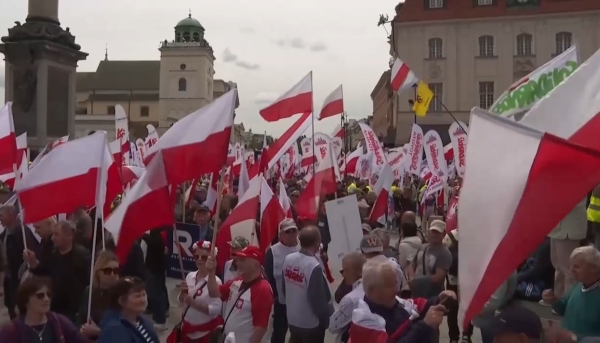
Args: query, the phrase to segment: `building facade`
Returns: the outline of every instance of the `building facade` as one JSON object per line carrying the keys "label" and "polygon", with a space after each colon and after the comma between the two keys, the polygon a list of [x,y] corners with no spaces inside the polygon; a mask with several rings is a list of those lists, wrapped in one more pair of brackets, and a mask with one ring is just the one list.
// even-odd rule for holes
{"label": "building facade", "polygon": [[[163,133],[176,121],[206,105],[233,88],[237,88],[236,83],[214,79],[215,72],[213,63],[215,59],[212,48],[204,36],[205,28],[190,15],[175,26],[175,36],[173,40],[164,40],[160,45],[161,59],[156,61],[121,61],[109,60],[107,52],[103,61],[100,62],[95,72],[78,72],[76,87],[76,137],[87,135],[91,130],[106,130],[110,139],[114,139],[114,117],[116,104],[122,106],[128,115],[131,139],[144,138],[147,134],[146,125],[151,124],[156,127],[159,134]],[[231,140],[235,141],[236,130],[233,130]]]}
{"label": "building facade", "polygon": [[383,72],[375,87],[371,93],[371,98],[373,105],[371,125],[372,128],[378,137],[383,137],[382,142],[385,146],[394,146],[396,139],[396,131],[393,125],[393,93],[390,82],[391,80],[391,71],[389,70]]}
{"label": "building facade", "polygon": [[592,0],[408,0],[397,6],[393,26],[390,54],[398,57],[411,68],[418,77],[427,83],[436,96],[430,106],[429,113],[424,117],[416,118],[407,101],[414,98],[414,92],[408,90],[394,97],[392,126],[396,127],[396,144],[403,144],[409,140],[412,123],[416,122],[426,131],[433,129],[439,132],[445,142],[449,141],[447,129],[453,120],[448,111],[459,120],[468,123],[470,111],[474,106],[488,109],[497,98],[515,82],[576,43],[579,51],[580,62],[586,61],[600,46],[600,1]]}

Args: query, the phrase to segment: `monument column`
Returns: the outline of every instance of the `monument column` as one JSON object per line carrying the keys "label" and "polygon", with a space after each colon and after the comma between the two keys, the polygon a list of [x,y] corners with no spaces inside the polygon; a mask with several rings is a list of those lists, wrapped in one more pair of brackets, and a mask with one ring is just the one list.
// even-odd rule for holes
{"label": "monument column", "polygon": [[35,150],[43,147],[48,143],[68,134],[74,139],[75,128],[76,86],[75,88],[77,62],[86,58],[87,54],[80,51],[80,46],[75,43],[75,38],[70,32],[69,28],[62,29],[58,17],[58,0],[29,0],[27,17],[24,25],[17,21],[14,27],[8,30],[8,36],[1,38],[0,51],[5,55],[6,65],[6,77],[5,100],[13,102],[13,116],[17,135],[27,131],[29,147]]}

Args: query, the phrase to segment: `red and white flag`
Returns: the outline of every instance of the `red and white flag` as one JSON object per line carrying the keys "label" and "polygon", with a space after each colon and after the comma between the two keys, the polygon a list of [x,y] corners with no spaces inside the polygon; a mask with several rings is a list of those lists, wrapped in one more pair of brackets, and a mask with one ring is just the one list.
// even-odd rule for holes
{"label": "red and white flag", "polygon": [[343,89],[341,84],[339,87],[334,90],[331,94],[327,96],[325,100],[322,108],[318,118],[320,120],[340,114],[344,113],[343,94]]}
{"label": "red and white flag", "polygon": [[153,159],[138,181],[123,198],[120,205],[109,215],[103,226],[112,234],[116,242],[116,253],[121,261],[125,261],[134,242],[143,235],[146,231],[164,226],[171,226],[174,221],[174,212],[166,176],[163,160],[158,151],[157,158]]}
{"label": "red and white flag", "polygon": [[12,102],[8,102],[0,111],[0,175],[11,173],[15,171],[14,167],[19,161],[17,159],[17,146],[12,111]]}
{"label": "red and white flag", "polygon": [[[16,148],[17,146],[16,158],[17,164],[20,164],[23,160],[23,155],[27,155],[27,163],[29,163],[29,155],[27,137],[27,132],[26,132],[16,137]],[[19,167],[20,165],[16,166]]]}
{"label": "red and white flag", "polygon": [[394,92],[400,91],[404,90],[409,89],[417,84],[419,80],[409,67],[397,57],[392,67],[391,76],[391,85]]}
{"label": "red and white flag", "polygon": [[238,198],[242,198],[246,191],[249,189],[250,185],[250,180],[247,166],[247,162],[245,160],[243,154],[240,161],[240,171],[238,183],[238,187],[237,194]]}
{"label": "red and white flag", "polygon": [[354,175],[357,171],[357,164],[360,158],[363,154],[363,148],[361,143],[359,143],[356,149],[351,153],[347,156],[345,158],[346,160],[344,172],[347,174]]}
{"label": "red and white flag", "polygon": [[260,110],[259,112],[262,118],[268,122],[274,122],[283,119],[288,118],[300,113],[313,112],[313,106],[312,72],[311,70],[303,79],[282,95],[269,106]]}
{"label": "red and white flag", "polygon": [[[558,223],[576,206],[585,206],[586,194],[600,182],[600,152],[582,147],[550,134],[540,132],[509,120],[494,116],[480,109],[475,109],[471,112],[469,140],[466,156],[466,171],[459,198],[458,226],[460,231],[459,260],[460,315],[464,320],[465,327],[482,308],[496,290],[539,245]],[[540,209],[540,201],[544,204],[544,216],[531,215]],[[492,201],[481,200],[492,196]],[[569,180],[569,182],[556,182],[556,180]]]}
{"label": "red and white flag", "polygon": [[371,167],[371,173],[378,173],[383,166],[383,165],[387,163],[381,144],[377,136],[371,127],[364,122],[360,122],[359,125],[362,131],[365,140],[365,144],[368,152],[373,152],[373,163]]}
{"label": "red and white flag", "polygon": [[124,109],[121,105],[115,105],[115,124],[116,140],[120,142],[120,150],[124,155],[130,151],[129,136],[128,120],[127,115]]}
{"label": "red and white flag", "polygon": [[[104,165],[103,153],[107,150],[106,133],[101,131],[55,147],[41,160],[36,168],[32,168],[24,178],[17,184],[15,188],[22,206],[25,210],[24,223],[33,223],[60,213],[70,213],[81,207],[91,207],[96,205],[100,187],[100,183],[102,170],[108,168]],[[65,190],[78,190],[70,192]]]}
{"label": "red and white flag", "polygon": [[337,190],[336,176],[334,164],[336,163],[333,159],[333,154],[327,154],[325,158],[319,162],[314,174],[310,179],[305,189],[297,200],[295,208],[299,217],[311,219],[316,219],[318,213],[320,196],[328,194],[335,193]]}
{"label": "red and white flag", "polygon": [[207,190],[207,194],[206,199],[204,203],[210,210],[212,215],[217,214],[217,198],[222,195],[218,193],[218,183],[220,180],[220,173],[212,173],[209,180],[209,186]]}
{"label": "red and white flag", "polygon": [[293,218],[291,207],[290,199],[289,198],[286,191],[285,185],[282,179],[280,177],[279,182],[279,192],[278,197],[281,207],[286,215],[287,218]]}
{"label": "red and white flag", "polygon": [[342,139],[344,139],[345,134],[345,130],[339,123],[333,131],[331,135],[332,138],[338,137]]}
{"label": "red and white flag", "polygon": [[157,152],[162,151],[167,178],[170,184],[180,184],[220,170],[226,162],[233,121],[235,106],[237,98],[237,89],[234,88],[207,105],[177,121],[173,126],[169,128],[156,144],[149,149],[147,159],[143,162],[147,165]]}
{"label": "red and white flag", "polygon": [[278,225],[286,216],[284,211],[281,206],[278,199],[274,194],[265,179],[262,178],[260,201],[261,210],[260,225],[260,248],[264,251],[269,247],[274,239],[278,234]]}
{"label": "red and white flag", "polygon": [[387,224],[388,203],[389,197],[391,193],[391,187],[394,180],[392,169],[387,163],[382,168],[378,178],[377,182],[374,187],[374,191],[376,192],[377,196],[376,200],[372,208],[369,219],[370,222],[378,222],[383,225]]}
{"label": "red and white flag", "polygon": [[137,180],[141,177],[146,168],[133,166],[123,166],[121,172],[121,177],[123,185],[127,186],[128,185]]}

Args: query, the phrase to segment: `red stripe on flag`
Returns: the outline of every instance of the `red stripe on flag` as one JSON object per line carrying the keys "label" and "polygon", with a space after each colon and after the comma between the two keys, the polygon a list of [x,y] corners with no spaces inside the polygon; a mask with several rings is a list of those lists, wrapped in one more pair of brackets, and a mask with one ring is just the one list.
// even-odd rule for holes
{"label": "red stripe on flag", "polygon": [[403,85],[406,80],[409,73],[410,73],[410,69],[407,65],[403,63],[398,72],[393,79],[391,83],[392,88],[395,92],[396,91]]}

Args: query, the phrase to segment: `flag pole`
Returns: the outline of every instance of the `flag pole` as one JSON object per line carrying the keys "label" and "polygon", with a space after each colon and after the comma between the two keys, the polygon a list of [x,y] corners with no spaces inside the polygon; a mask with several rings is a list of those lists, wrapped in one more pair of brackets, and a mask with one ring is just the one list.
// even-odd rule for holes
{"label": "flag pole", "polygon": [[452,113],[445,105],[437,96],[434,92],[434,99],[436,99],[440,103],[442,107],[451,117],[461,128],[465,133],[467,132],[465,128],[462,125],[456,118]]}
{"label": "flag pole", "polygon": [[315,164],[316,162],[315,142],[314,135],[314,94],[313,79],[312,70],[311,73],[311,85],[312,105],[311,126],[312,135],[311,139],[312,143],[313,163],[312,165],[313,167],[313,176],[314,176],[316,168]]}
{"label": "flag pole", "polygon": [[217,195],[216,204],[215,219],[211,244],[210,256],[214,258],[215,254],[216,239],[219,231],[220,217],[220,209],[222,197],[222,192],[224,185],[224,179],[226,168],[226,166],[223,166],[220,172],[220,178],[217,185]]}

